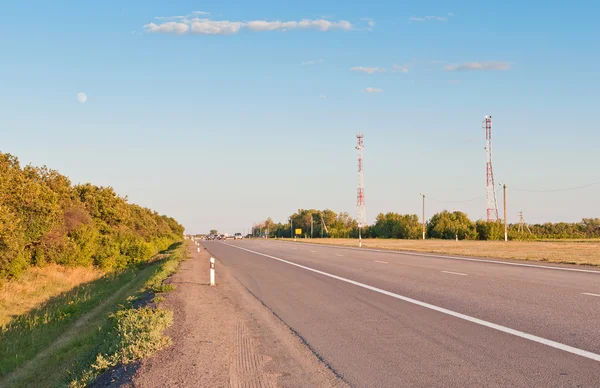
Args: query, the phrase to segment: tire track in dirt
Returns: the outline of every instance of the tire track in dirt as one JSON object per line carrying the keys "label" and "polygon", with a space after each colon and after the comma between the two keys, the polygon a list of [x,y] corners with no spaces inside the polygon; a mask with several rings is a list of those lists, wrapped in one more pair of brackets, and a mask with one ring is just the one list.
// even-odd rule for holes
{"label": "tire track in dirt", "polygon": [[231,364],[229,384],[230,388],[274,388],[276,385],[264,371],[263,367],[271,358],[267,356],[260,357],[257,353],[252,339],[245,322],[242,320],[238,320],[236,330],[236,349],[233,355]]}

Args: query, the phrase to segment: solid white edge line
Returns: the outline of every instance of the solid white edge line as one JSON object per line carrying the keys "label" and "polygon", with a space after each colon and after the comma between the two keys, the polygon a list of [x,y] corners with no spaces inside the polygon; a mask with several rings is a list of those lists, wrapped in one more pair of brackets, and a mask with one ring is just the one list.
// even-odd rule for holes
{"label": "solid white edge line", "polygon": [[388,291],[372,286],[315,269],[289,261],[273,256],[232,245],[227,243],[222,243],[228,246],[272,259],[309,271],[344,282],[385,295],[432,310],[470,322],[535,342],[542,344],[567,352],[600,362],[600,355],[594,353],[540,337],[483,320],[437,306]]}
{"label": "solid white edge line", "polygon": [[385,264],[388,264],[388,262],[382,261],[374,260],[374,262]]}
{"label": "solid white edge line", "polygon": [[600,294],[586,293],[582,293],[582,295],[586,295],[591,296],[600,297]]}
{"label": "solid white edge line", "polygon": [[458,275],[463,276],[467,276],[467,274],[455,272],[447,271],[440,271],[444,273]]}
{"label": "solid white edge line", "polygon": [[344,255],[338,254],[335,255],[339,257],[344,257]]}
{"label": "solid white edge line", "polygon": [[[295,244],[300,244],[313,245],[332,248],[350,250],[371,252],[386,253],[404,255],[428,257],[446,259],[487,263],[516,266],[539,268],[546,269],[567,271],[589,273],[600,274],[600,271],[572,268],[557,267],[522,263],[514,263],[502,261],[471,258],[453,256],[429,254],[400,250],[386,250],[367,248],[358,248],[325,244],[318,244],[301,242]],[[294,242],[283,241],[286,243],[292,243]]]}

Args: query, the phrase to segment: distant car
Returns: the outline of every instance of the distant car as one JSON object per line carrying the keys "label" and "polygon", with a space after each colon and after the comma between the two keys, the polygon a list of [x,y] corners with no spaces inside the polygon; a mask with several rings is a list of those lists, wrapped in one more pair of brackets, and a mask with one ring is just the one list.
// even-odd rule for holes
{"label": "distant car", "polygon": [[243,239],[243,237],[241,233],[235,233],[234,235],[234,239],[236,240],[241,239]]}

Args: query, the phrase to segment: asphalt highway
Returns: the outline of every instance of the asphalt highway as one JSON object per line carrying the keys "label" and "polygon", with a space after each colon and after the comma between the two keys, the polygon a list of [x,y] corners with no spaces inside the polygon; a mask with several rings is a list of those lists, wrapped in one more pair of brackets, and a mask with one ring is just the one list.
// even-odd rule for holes
{"label": "asphalt highway", "polygon": [[205,247],[255,296],[304,340],[307,344],[331,369],[354,387],[600,387],[600,269],[569,266],[555,266],[531,262],[511,262],[449,258],[436,255],[384,252],[265,240],[228,241],[222,242],[205,242]]}

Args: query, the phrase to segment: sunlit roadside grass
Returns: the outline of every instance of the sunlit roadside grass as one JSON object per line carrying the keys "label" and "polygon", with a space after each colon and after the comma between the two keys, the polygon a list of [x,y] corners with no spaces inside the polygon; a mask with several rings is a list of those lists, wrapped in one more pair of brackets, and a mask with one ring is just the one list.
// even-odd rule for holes
{"label": "sunlit roadside grass", "polygon": [[[155,261],[117,273],[109,274],[101,278],[75,288],[50,300],[40,307],[14,319],[0,331],[0,386],[23,387],[52,387],[67,386],[72,383],[80,386],[92,380],[106,365],[99,361],[99,355],[116,363],[145,355],[147,350],[154,350],[168,343],[159,333],[172,322],[169,312],[153,306],[136,308],[138,300],[150,297],[156,293],[170,289],[164,282],[183,257],[184,248],[182,244],[178,244],[164,254],[158,255]],[[136,343],[134,347],[123,338]],[[102,368],[91,368],[93,364]],[[141,346],[142,352],[135,346]]]}
{"label": "sunlit roadside grass", "polygon": [[104,271],[91,267],[68,267],[52,264],[41,268],[35,267],[29,268],[17,279],[0,282],[0,327],[7,325],[13,318],[26,313],[39,306],[51,298],[71,290],[78,286],[97,280],[104,275]]}

